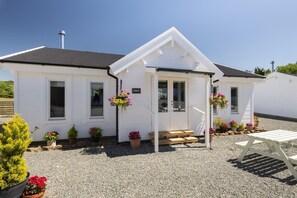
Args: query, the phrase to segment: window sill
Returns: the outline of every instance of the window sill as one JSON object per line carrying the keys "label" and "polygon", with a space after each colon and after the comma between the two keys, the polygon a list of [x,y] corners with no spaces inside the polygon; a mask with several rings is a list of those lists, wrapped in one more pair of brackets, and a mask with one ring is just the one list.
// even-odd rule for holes
{"label": "window sill", "polygon": [[105,119],[104,116],[100,116],[96,117],[89,117],[89,120],[104,120]]}
{"label": "window sill", "polygon": [[64,117],[62,118],[49,118],[48,121],[65,121],[67,119]]}

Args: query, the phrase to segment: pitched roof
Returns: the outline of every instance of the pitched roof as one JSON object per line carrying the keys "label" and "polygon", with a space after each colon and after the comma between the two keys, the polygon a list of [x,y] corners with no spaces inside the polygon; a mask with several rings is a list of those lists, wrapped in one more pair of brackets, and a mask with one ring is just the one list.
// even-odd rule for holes
{"label": "pitched roof", "polygon": [[[0,62],[26,63],[30,64],[49,65],[59,66],[80,67],[100,69],[105,69],[118,60],[125,56],[124,55],[112,54],[92,52],[82,51],[70,50],[55,48],[41,47],[43,48],[38,48],[7,56],[0,58]],[[254,74],[242,71],[232,68],[224,66],[219,64],[215,64],[216,67],[223,72],[225,77],[233,77],[256,78],[266,78],[263,76]]]}
{"label": "pitched roof", "polygon": [[11,56],[7,56],[0,60],[0,62],[28,63],[30,64],[53,65],[61,66],[78,67],[92,68],[105,69],[111,64],[123,57],[123,55],[101,53],[82,51],[70,50],[54,48],[42,47],[37,49]]}
{"label": "pitched roof", "polygon": [[232,68],[228,67],[218,64],[215,63],[216,66],[224,73],[224,77],[233,77],[250,78],[267,78],[264,76],[260,75],[247,72],[246,72]]}

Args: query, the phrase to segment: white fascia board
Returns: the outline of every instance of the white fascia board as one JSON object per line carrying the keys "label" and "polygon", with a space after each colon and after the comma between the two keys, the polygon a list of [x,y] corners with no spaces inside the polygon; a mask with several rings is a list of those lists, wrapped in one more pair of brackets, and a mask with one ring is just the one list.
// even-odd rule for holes
{"label": "white fascia board", "polygon": [[3,59],[18,55],[29,52],[40,49],[45,47],[46,46],[42,46],[34,48],[27,50],[22,51],[15,53],[11,54],[0,57],[0,60]]}
{"label": "white fascia board", "polygon": [[1,69],[10,70],[10,71],[19,72],[40,73],[52,74],[67,75],[92,75],[90,76],[102,75],[104,76],[108,74],[106,74],[106,70],[100,70],[96,69],[71,67],[46,65],[33,64],[21,63],[17,63],[3,62],[5,63],[0,63],[0,65]]}
{"label": "white fascia board", "polygon": [[258,82],[262,82],[266,79],[255,78],[251,78],[239,77],[223,77],[220,81],[219,79],[219,84],[220,82],[225,83],[251,83]]}

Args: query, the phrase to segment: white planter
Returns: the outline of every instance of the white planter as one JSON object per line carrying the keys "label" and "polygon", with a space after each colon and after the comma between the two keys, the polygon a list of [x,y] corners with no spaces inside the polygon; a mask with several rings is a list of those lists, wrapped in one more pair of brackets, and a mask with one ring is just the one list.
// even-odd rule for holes
{"label": "white planter", "polygon": [[47,142],[47,146],[56,147],[56,140],[48,140]]}

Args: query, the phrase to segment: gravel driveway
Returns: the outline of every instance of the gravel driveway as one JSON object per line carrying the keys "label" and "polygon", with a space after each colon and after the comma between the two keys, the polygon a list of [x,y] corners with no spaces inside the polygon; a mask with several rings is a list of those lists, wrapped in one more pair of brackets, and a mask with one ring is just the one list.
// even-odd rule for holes
{"label": "gravel driveway", "polygon": [[[31,175],[45,175],[48,179],[48,187],[46,191],[46,197],[114,197],[229,197],[297,197],[297,183],[283,162],[256,155],[251,155],[241,164],[235,161],[241,151],[234,146],[234,142],[248,139],[246,135],[223,136],[215,137],[213,144],[213,150],[208,150],[200,143],[170,146],[160,146],[160,153],[153,153],[153,145],[148,142],[142,142],[141,149],[133,151],[128,144],[115,145],[111,144],[100,147],[94,147],[64,151],[45,151],[25,154]],[[261,119],[260,123],[264,126],[269,120]],[[281,126],[282,122],[272,122],[277,126]]]}

